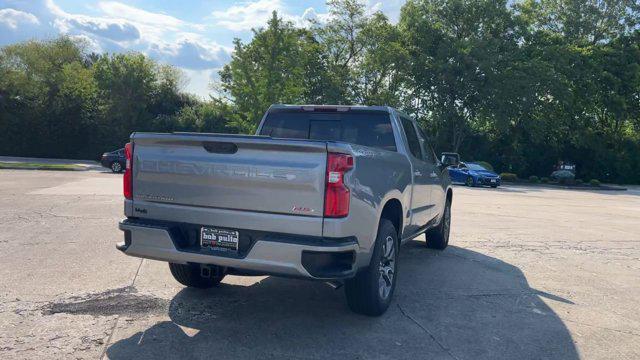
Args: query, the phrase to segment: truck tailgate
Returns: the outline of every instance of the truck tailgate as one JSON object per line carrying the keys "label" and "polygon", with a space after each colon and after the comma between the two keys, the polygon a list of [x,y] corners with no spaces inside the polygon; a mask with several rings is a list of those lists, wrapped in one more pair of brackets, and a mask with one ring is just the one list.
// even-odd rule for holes
{"label": "truck tailgate", "polygon": [[141,200],[148,202],[165,203],[198,207],[245,211],[322,217],[323,213],[326,158],[326,142],[302,140],[278,140],[260,136],[204,134],[168,134],[136,133],[132,136],[133,144],[133,185],[134,201]]}

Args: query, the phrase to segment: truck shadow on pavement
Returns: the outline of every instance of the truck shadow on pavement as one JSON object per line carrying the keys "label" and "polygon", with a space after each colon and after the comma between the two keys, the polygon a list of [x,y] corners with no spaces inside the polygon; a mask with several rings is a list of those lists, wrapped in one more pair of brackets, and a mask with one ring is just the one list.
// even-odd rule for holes
{"label": "truck shadow on pavement", "polygon": [[401,249],[398,285],[393,303],[386,314],[378,318],[359,316],[348,311],[343,290],[335,291],[321,283],[269,277],[250,286],[222,284],[219,288],[203,291],[183,288],[170,302],[168,314],[171,321],[148,320],[143,331],[120,329],[124,336],[132,335],[109,346],[106,353],[112,359],[272,358],[445,359],[579,359],[571,336],[561,319],[542,301],[541,297],[571,305],[568,300],[530,288],[522,272],[516,267],[495,258],[453,246],[442,252],[426,249],[423,241],[411,241]]}

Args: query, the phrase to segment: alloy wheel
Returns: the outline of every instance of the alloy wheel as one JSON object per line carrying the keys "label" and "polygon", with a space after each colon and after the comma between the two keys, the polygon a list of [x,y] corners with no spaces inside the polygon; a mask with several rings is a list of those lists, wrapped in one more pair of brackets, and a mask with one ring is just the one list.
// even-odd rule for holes
{"label": "alloy wheel", "polygon": [[393,286],[395,267],[395,257],[396,253],[395,248],[395,241],[392,236],[387,236],[382,245],[382,254],[379,265],[379,294],[382,300],[386,300],[390,294]]}
{"label": "alloy wheel", "polygon": [[473,178],[469,176],[469,178],[468,176],[466,181],[466,183],[465,181],[466,186],[472,187],[474,185]]}
{"label": "alloy wheel", "polygon": [[451,210],[450,206],[447,202],[447,204],[444,211],[442,222],[442,235],[445,244],[448,244],[450,232]]}

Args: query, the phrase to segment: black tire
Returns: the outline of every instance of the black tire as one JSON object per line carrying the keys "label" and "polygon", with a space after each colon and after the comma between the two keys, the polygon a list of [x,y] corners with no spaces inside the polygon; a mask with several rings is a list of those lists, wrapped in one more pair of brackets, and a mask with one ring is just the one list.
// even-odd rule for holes
{"label": "black tire", "polygon": [[445,209],[439,225],[433,228],[428,230],[425,234],[427,247],[434,249],[443,250],[448,246],[450,231],[451,209],[451,203],[448,199],[445,204]]}
{"label": "black tire", "polygon": [[499,186],[497,185],[491,185],[492,188],[496,188]]}
{"label": "black tire", "polygon": [[123,168],[121,164],[117,161],[115,161],[111,163],[110,167],[113,173],[118,173],[122,172]]}
{"label": "black tire", "polygon": [[474,181],[472,176],[468,176],[465,182],[465,185],[469,187],[471,187],[475,186]]}
{"label": "black tire", "polygon": [[169,263],[169,266],[171,273],[176,281],[188,287],[199,288],[209,288],[219,284],[226,275],[222,268],[212,265],[211,268],[211,275],[209,278],[201,276],[200,264],[189,264],[185,265],[183,264]]}
{"label": "black tire", "polygon": [[[369,266],[358,273],[353,279],[349,279],[345,285],[345,291],[348,304],[351,310],[357,313],[370,316],[379,316],[383,314],[389,306],[393,296],[397,280],[398,248],[399,243],[396,229],[392,223],[386,219],[382,219],[380,223],[372,257]],[[390,251],[388,244],[392,244]]]}

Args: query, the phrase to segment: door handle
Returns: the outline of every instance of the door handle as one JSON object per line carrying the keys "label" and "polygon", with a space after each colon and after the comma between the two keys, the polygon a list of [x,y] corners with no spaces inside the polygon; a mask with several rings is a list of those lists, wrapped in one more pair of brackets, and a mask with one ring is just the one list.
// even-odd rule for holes
{"label": "door handle", "polygon": [[422,176],[422,174],[419,170],[415,170],[414,173],[415,176]]}
{"label": "door handle", "polygon": [[432,171],[429,176],[431,177],[429,178],[437,178],[438,175],[434,172]]}

